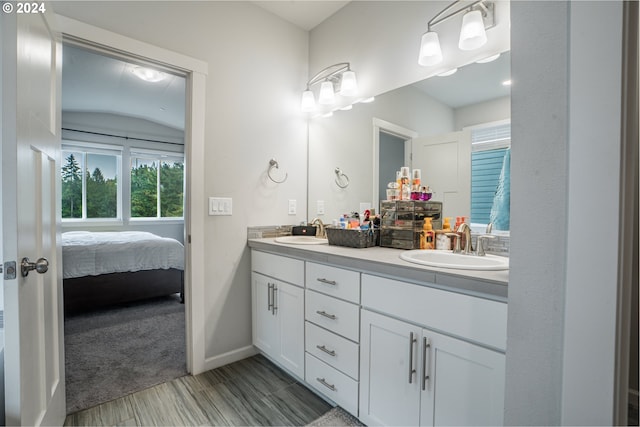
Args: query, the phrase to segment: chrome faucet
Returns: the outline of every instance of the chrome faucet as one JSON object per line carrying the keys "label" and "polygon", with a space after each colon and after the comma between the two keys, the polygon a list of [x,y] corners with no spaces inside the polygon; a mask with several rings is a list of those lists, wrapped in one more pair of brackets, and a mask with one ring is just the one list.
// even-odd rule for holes
{"label": "chrome faucet", "polygon": [[314,218],[309,224],[309,225],[316,226],[319,228],[316,232],[316,237],[325,238],[326,238],[326,233],[325,226],[322,221],[322,220],[318,218]]}
{"label": "chrome faucet", "polygon": [[[462,251],[463,254],[472,254],[473,250],[471,238],[471,228],[467,223],[463,223],[457,228],[456,232],[459,236],[457,240],[456,246],[457,252],[460,252],[461,248],[460,240],[463,236],[465,241],[464,244],[464,248]],[[456,252],[456,250],[453,251]]]}

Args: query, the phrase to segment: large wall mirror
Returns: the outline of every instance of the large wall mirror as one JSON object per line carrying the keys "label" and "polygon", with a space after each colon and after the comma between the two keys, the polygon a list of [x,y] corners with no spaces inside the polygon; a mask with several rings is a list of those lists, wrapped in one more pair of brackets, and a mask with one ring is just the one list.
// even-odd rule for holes
{"label": "large wall mirror", "polygon": [[[388,182],[395,180],[395,171],[404,166],[422,170],[422,185],[428,185],[433,192],[433,200],[443,201],[443,216],[471,216],[471,222],[488,223],[489,212],[502,174],[504,178],[510,140],[510,88],[506,82],[510,79],[510,52],[505,52],[492,62],[468,64],[450,76],[436,76],[377,96],[373,102],[356,104],[351,110],[334,112],[333,116],[313,118],[309,122],[309,176],[308,211],[310,217],[320,217],[326,224],[343,214],[358,211],[368,204],[379,210],[379,201],[386,198],[385,188]],[[486,206],[479,210],[476,202],[481,198],[475,178],[472,189],[472,161],[476,165],[479,151],[487,150],[498,153],[490,162],[494,171],[493,186],[484,197]],[[348,185],[335,174],[336,167],[348,177]],[[474,178],[478,177],[478,168],[474,166]],[[508,217],[505,225],[501,229],[508,229]],[[475,200],[473,210],[471,204],[472,196]]]}

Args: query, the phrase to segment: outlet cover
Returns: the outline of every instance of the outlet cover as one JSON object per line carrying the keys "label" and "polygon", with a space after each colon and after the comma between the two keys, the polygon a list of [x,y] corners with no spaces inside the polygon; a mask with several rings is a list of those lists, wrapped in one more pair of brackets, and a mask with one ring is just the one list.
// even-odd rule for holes
{"label": "outlet cover", "polygon": [[317,200],[317,215],[324,215],[325,213],[325,204],[324,200]]}
{"label": "outlet cover", "polygon": [[292,199],[288,201],[288,214],[291,215],[296,215],[297,211],[297,203],[295,199]]}

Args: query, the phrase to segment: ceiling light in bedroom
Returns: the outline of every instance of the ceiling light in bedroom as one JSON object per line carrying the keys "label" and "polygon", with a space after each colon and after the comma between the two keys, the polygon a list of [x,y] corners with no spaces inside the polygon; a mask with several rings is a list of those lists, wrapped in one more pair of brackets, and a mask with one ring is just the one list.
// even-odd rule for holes
{"label": "ceiling light in bedroom", "polygon": [[145,81],[150,82],[158,82],[164,80],[167,76],[166,74],[157,70],[138,66],[137,66],[132,69],[133,74],[139,78]]}

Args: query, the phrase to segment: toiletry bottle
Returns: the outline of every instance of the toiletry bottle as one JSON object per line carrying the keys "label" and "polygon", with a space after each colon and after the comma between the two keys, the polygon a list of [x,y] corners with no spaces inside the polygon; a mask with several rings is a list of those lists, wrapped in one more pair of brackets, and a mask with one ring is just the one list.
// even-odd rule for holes
{"label": "toiletry bottle", "polygon": [[396,187],[398,191],[397,196],[397,200],[401,200],[402,198],[402,171],[396,171]]}
{"label": "toiletry bottle", "polygon": [[451,233],[450,218],[446,216],[443,223],[443,230],[436,230],[436,250],[452,250],[452,239],[446,233]]}
{"label": "toiletry bottle", "polygon": [[410,200],[411,198],[410,170],[409,167],[405,166],[401,168],[401,196],[402,200]]}
{"label": "toiletry bottle", "polygon": [[435,249],[435,233],[433,230],[431,221],[433,220],[429,217],[425,217],[424,220],[423,230],[421,234],[420,243],[420,249]]}
{"label": "toiletry bottle", "polygon": [[411,193],[411,200],[420,200],[421,192],[421,169],[414,169],[412,170]]}

